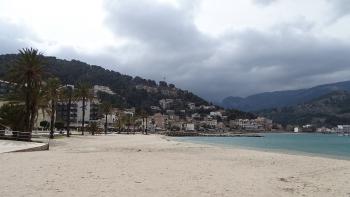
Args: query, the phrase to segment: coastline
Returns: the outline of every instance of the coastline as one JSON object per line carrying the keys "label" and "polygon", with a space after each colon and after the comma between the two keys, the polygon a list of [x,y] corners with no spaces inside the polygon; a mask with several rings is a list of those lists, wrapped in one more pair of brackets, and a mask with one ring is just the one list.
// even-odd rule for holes
{"label": "coastline", "polygon": [[175,141],[168,137],[157,135],[114,135],[102,136],[77,136],[55,140],[50,147],[50,151],[22,153],[8,153],[0,155],[1,166],[0,171],[2,178],[0,182],[0,188],[4,196],[39,196],[43,195],[52,196],[120,196],[304,196],[349,196],[350,161],[340,160],[327,158],[302,156],[243,149],[229,149],[215,146]]}
{"label": "coastline", "polygon": [[[350,161],[350,154],[349,157],[329,154],[314,153],[295,150],[275,149],[271,148],[265,148],[249,146],[238,145],[234,145],[222,144],[211,142],[204,142],[192,140],[184,140],[180,139],[185,137],[175,137],[167,136],[168,138],[166,139],[187,143],[192,143],[201,145],[205,145],[222,148],[229,149],[236,149],[249,150],[253,151],[270,153],[283,154],[298,156],[302,156],[323,158],[334,159],[339,160]],[[200,137],[209,137],[207,136],[197,136]],[[236,136],[230,136],[233,137],[238,137]],[[284,133],[280,133],[278,134],[282,134]],[[191,137],[187,137],[185,138],[189,138]],[[290,133],[293,134],[295,133]]]}

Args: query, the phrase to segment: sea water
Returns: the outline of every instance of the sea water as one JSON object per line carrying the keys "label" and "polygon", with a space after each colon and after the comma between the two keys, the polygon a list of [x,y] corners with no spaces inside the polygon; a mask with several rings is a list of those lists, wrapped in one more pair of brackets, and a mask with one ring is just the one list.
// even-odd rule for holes
{"label": "sea water", "polygon": [[229,147],[242,147],[250,149],[262,150],[265,151],[282,152],[294,154],[298,154],[322,156],[334,158],[345,159],[350,160],[350,136],[340,136],[336,134],[301,133],[296,134],[292,133],[268,133],[266,134],[261,134],[265,137],[186,137],[176,138],[180,141],[184,141],[207,144],[224,146]]}

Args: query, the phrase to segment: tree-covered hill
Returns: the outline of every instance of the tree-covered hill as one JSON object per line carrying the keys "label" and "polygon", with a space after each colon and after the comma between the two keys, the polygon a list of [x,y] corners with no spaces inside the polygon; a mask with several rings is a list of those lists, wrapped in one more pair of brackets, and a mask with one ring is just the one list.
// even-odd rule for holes
{"label": "tree-covered hill", "polygon": [[350,120],[350,92],[344,91],[335,91],[308,102],[294,106],[271,109],[260,111],[259,114],[272,119],[277,122],[281,123],[285,125],[291,124],[292,125],[299,125],[312,124],[316,126],[335,126],[339,124],[349,124]]}
{"label": "tree-covered hill", "polygon": [[241,110],[246,111],[257,111],[266,109],[286,107],[304,103],[320,97],[335,91],[341,90],[346,91],[350,91],[350,81],[346,81],[335,83],[322,85],[310,88],[304,89],[294,90],[280,91],[272,92],[268,92],[252,95],[245,98],[237,97],[227,97],[222,101],[221,106],[228,109],[232,108]]}
{"label": "tree-covered hill", "polygon": [[[192,102],[198,105],[208,105],[207,101],[188,91],[176,88],[175,85],[164,82],[160,82],[158,83],[153,80],[149,80],[138,77],[133,77],[114,71],[105,69],[99,66],[91,65],[80,61],[74,60],[69,61],[58,59],[54,57],[44,57],[46,77],[50,77],[54,76],[59,78],[63,84],[71,84],[75,85],[80,82],[87,83],[91,85],[101,85],[110,87],[116,94],[116,95],[99,94],[102,99],[111,101],[114,106],[123,107],[129,107],[148,108],[152,105],[158,105],[160,99],[172,98],[175,99],[180,99],[184,102]],[[12,66],[16,64],[16,60],[19,56],[15,54],[9,54],[5,55],[0,55],[0,78],[6,80],[7,73]]]}

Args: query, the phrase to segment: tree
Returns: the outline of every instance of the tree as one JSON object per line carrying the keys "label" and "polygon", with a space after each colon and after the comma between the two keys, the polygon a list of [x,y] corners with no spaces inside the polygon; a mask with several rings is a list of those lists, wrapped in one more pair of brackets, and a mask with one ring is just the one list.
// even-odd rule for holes
{"label": "tree", "polygon": [[100,106],[101,108],[101,110],[105,117],[105,134],[107,134],[108,128],[108,115],[111,113],[112,109],[112,105],[110,103],[106,102],[105,102]]}
{"label": "tree", "polygon": [[[147,128],[146,130],[147,124],[147,115],[148,117],[147,111],[141,108],[138,108],[136,111],[137,118],[138,117],[142,118],[142,134],[144,134],[144,132],[147,136]],[[146,122],[146,127],[145,125]]]}
{"label": "tree", "polygon": [[56,111],[56,107],[60,94],[59,90],[60,86],[60,81],[56,78],[49,78],[44,89],[44,95],[47,100],[48,100],[48,104],[50,109],[50,138],[53,139],[54,137],[55,118]]}
{"label": "tree", "polygon": [[130,131],[130,127],[133,122],[133,118],[131,114],[126,114],[125,117],[127,129],[127,133],[129,136]]}
{"label": "tree", "polygon": [[55,122],[55,127],[60,131],[62,131],[64,128],[64,123],[62,122]]}
{"label": "tree", "polygon": [[15,131],[19,131],[23,129],[24,128],[23,121],[24,117],[23,113],[24,109],[24,105],[13,104],[9,103],[11,104],[6,104],[0,107],[0,122],[1,124],[11,128],[11,129]]}
{"label": "tree", "polygon": [[47,121],[45,120],[40,122],[40,126],[46,130],[47,129],[50,127],[50,123]]}
{"label": "tree", "polygon": [[77,89],[76,94],[76,98],[82,100],[82,128],[81,126],[82,131],[82,135],[84,135],[84,131],[85,129],[84,127],[85,121],[86,103],[87,101],[92,99],[93,95],[91,92],[90,86],[88,84],[84,83],[79,83]]}
{"label": "tree", "polygon": [[97,122],[90,122],[87,129],[88,129],[89,132],[93,135],[95,135],[95,133],[99,133],[99,129],[98,124]]}
{"label": "tree", "polygon": [[118,132],[119,134],[122,130],[123,127],[124,129],[126,122],[126,116],[124,115],[120,112],[118,112],[117,116],[116,127],[118,127]]}
{"label": "tree", "polygon": [[70,137],[70,120],[71,122],[70,116],[71,112],[71,108],[73,97],[73,88],[70,86],[66,86],[62,88],[61,100],[64,102],[66,102],[66,108],[67,106],[66,115],[66,126],[67,134],[66,132],[67,137]]}
{"label": "tree", "polygon": [[24,132],[32,132],[34,126],[34,122],[37,116],[39,95],[41,90],[42,83],[43,67],[42,68],[43,62],[42,55],[37,49],[29,48],[31,49],[25,48],[19,51],[19,57],[14,67],[10,72],[10,80],[16,84],[16,93],[19,94],[19,98],[23,101],[24,99]]}

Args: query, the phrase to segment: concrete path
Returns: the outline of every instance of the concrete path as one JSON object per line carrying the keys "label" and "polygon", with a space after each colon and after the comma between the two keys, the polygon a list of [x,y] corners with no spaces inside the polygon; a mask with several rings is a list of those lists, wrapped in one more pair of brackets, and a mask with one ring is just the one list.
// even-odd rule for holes
{"label": "concrete path", "polygon": [[40,147],[44,145],[43,143],[27,142],[16,141],[6,140],[0,140],[0,153],[2,153],[18,151]]}

